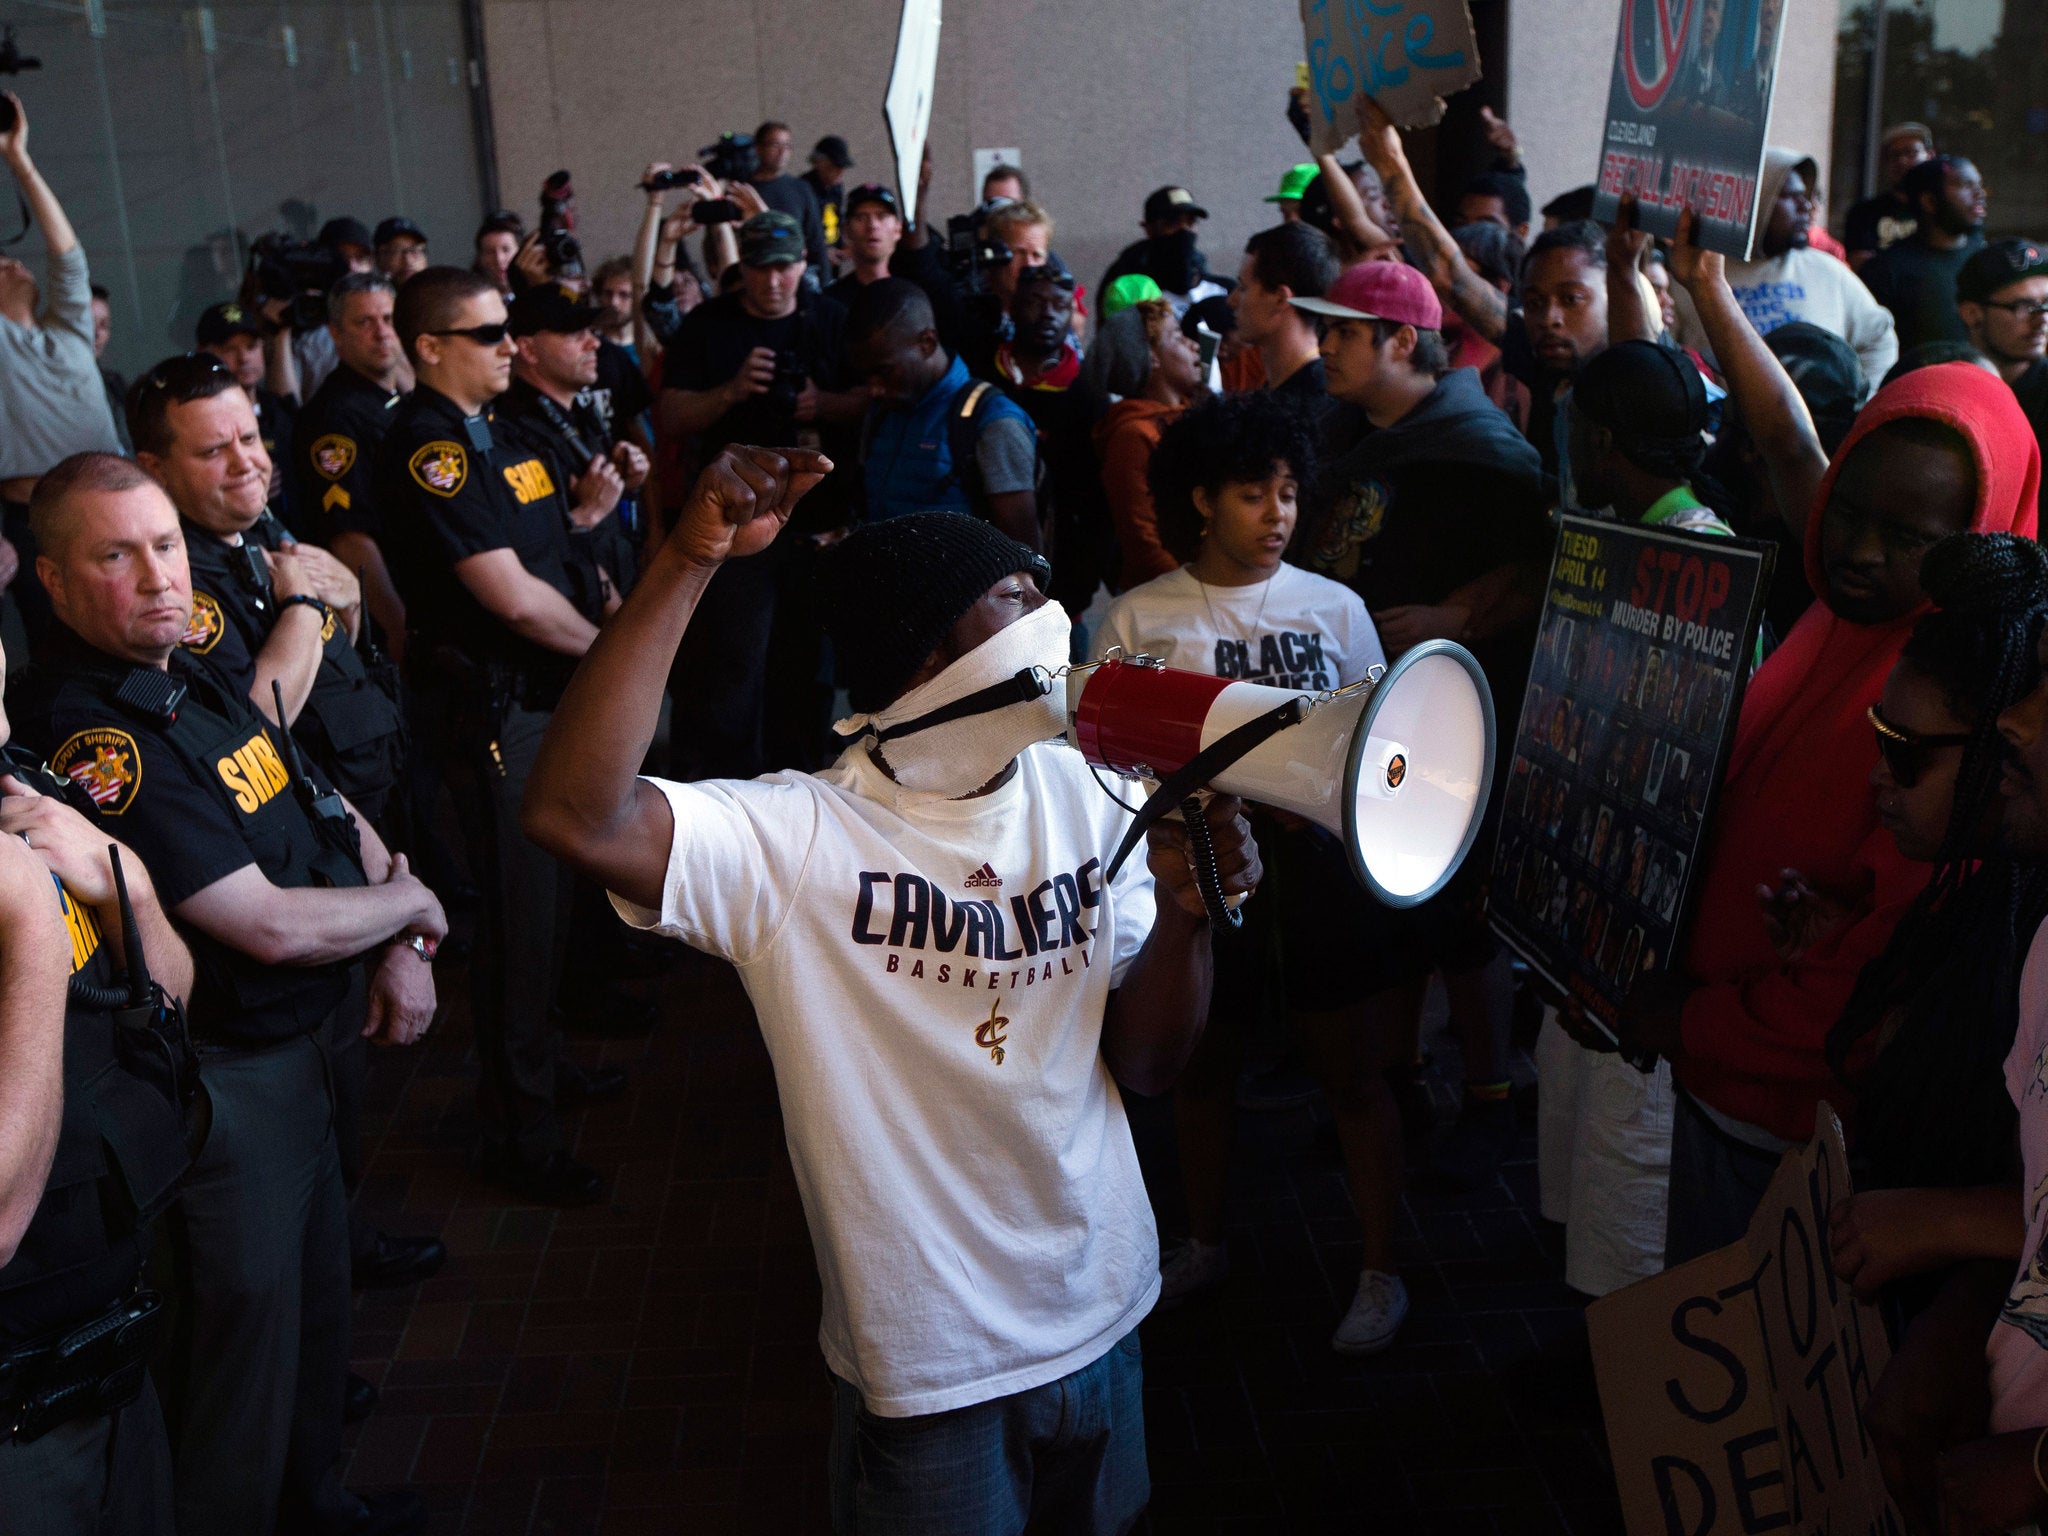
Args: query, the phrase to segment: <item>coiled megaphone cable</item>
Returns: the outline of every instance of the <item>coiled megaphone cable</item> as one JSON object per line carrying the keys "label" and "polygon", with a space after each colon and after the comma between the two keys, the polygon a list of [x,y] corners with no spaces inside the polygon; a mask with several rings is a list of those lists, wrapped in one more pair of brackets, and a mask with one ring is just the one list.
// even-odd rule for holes
{"label": "coiled megaphone cable", "polygon": [[1243,920],[1241,908],[1230,904],[1224,892],[1211,831],[1199,796],[1191,795],[1180,802],[1179,808],[1189,839],[1189,862],[1195,876],[1197,887],[1212,926],[1238,928]]}

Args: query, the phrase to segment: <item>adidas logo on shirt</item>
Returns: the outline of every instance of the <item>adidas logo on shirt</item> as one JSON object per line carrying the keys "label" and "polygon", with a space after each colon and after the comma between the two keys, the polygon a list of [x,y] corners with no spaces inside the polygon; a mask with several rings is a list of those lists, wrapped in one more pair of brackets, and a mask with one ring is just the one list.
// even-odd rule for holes
{"label": "adidas logo on shirt", "polygon": [[985,862],[980,868],[968,876],[963,883],[965,888],[998,888],[1003,884],[1002,880],[993,870],[990,864]]}

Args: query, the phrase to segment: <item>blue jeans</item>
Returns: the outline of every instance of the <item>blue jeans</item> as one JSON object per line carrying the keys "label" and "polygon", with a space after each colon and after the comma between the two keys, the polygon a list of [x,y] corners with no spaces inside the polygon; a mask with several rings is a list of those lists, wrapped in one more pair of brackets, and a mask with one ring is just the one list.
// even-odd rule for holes
{"label": "blue jeans", "polygon": [[833,1528],[839,1536],[1014,1536],[1029,1528],[1071,1536],[1113,1536],[1130,1530],[1150,1499],[1142,1411],[1140,1340],[1135,1328],[1093,1363],[1038,1388],[949,1411],[901,1419],[870,1415],[853,1385],[834,1377],[834,1416],[829,1454]]}

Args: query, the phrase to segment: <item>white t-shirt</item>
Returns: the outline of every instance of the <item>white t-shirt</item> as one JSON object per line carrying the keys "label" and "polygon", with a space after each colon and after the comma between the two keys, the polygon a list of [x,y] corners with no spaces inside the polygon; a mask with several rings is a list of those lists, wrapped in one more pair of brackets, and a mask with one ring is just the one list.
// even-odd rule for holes
{"label": "white t-shirt", "polygon": [[[1829,253],[1801,246],[1774,257],[1726,263],[1726,277],[1742,310],[1760,336],[1792,321],[1806,321],[1843,338],[1858,354],[1868,393],[1875,390],[1900,353],[1892,315],[1880,305],[1853,270]],[[1674,293],[1679,338],[1713,360],[1689,293],[1680,285]]]}
{"label": "white t-shirt", "polygon": [[915,1416],[966,1406],[1048,1383],[1098,1358],[1151,1310],[1159,1288],[1157,1235],[1124,1109],[1099,1048],[1106,999],[1151,935],[1154,889],[1144,858],[1135,853],[1106,889],[1101,874],[1130,820],[1063,742],[1027,748],[1008,783],[979,799],[906,798],[857,745],[827,772],[688,784],[649,780],[669,798],[676,826],[659,914],[612,897],[626,921],[676,937],[738,966],[774,1064],[788,1142],[824,1285],[820,1345],[831,1370],[858,1388],[873,1414]]}
{"label": "white t-shirt", "polygon": [[1285,563],[1266,582],[1236,587],[1204,585],[1185,567],[1142,584],[1115,599],[1103,620],[1097,642],[1097,657],[1114,644],[1128,653],[1146,653],[1178,669],[1295,690],[1334,688],[1362,680],[1372,666],[1385,664],[1385,652],[1362,600],[1349,586]]}
{"label": "white t-shirt", "polygon": [[1996,1434],[2048,1425],[2048,923],[2033,938],[2021,975],[2016,1036],[2004,1065],[2007,1087],[2017,1108],[2024,1173],[2023,1199],[2027,1230],[2021,1265],[1986,1346],[1992,1399],[1989,1430]]}

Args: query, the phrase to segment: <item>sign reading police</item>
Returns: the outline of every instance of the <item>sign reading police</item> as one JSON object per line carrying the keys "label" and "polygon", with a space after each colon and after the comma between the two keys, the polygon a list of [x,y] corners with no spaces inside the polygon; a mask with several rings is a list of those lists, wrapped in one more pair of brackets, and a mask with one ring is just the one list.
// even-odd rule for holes
{"label": "sign reading police", "polygon": [[1700,244],[1738,259],[1747,258],[1759,215],[1756,200],[1771,109],[1785,0],[1623,0],[1594,206],[1594,217],[1611,223],[1625,194],[1638,198],[1640,227],[1660,236],[1674,236],[1680,210],[1690,206],[1698,214]]}
{"label": "sign reading police", "polygon": [[1481,78],[1478,49],[1466,0],[1301,0],[1307,60],[1312,153],[1334,153],[1355,133],[1355,108],[1347,105],[1359,93],[1373,98],[1399,127],[1424,127],[1440,121],[1444,110],[1443,98]]}
{"label": "sign reading police", "polygon": [[1610,1028],[1632,983],[1671,963],[1687,913],[1688,894],[1715,788],[1720,780],[1772,563],[1770,546],[1569,517],[1564,519],[1515,744],[1495,860],[1490,915],[1494,927],[1540,974]]}

